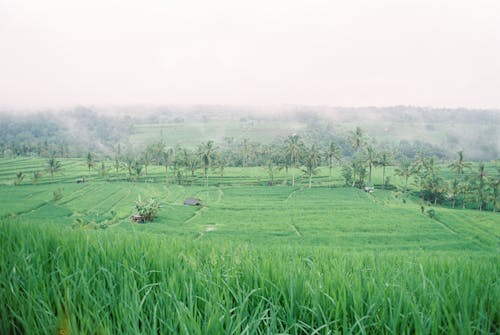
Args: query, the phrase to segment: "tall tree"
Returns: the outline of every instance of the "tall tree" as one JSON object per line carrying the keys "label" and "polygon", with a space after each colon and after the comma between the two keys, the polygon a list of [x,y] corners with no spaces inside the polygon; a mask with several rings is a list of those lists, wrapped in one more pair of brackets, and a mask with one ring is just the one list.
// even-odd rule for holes
{"label": "tall tree", "polygon": [[88,152],[86,159],[86,166],[87,164],[89,175],[91,169],[95,164],[95,159],[92,153],[90,152]]}
{"label": "tall tree", "polygon": [[199,150],[204,169],[204,174],[206,183],[205,184],[206,188],[208,185],[208,171],[215,156],[216,151],[216,147],[214,145],[214,141],[210,140],[200,146]]}
{"label": "tall tree", "polygon": [[292,170],[292,186],[296,185],[295,184],[295,173],[294,168],[296,168],[302,153],[303,145],[298,135],[295,134],[288,137],[286,141],[286,154],[288,159],[290,163],[290,167]]}
{"label": "tall tree", "polygon": [[485,189],[486,183],[487,173],[485,169],[485,164],[481,162],[478,167],[477,175],[476,176],[477,180],[478,204],[478,208],[480,211],[484,208],[485,202]]}
{"label": "tall tree", "polygon": [[148,146],[143,152],[141,156],[142,165],[144,166],[144,170],[146,177],[148,174],[148,166],[152,164],[153,158],[154,147],[152,146]]}
{"label": "tall tree", "polygon": [[308,153],[306,160],[306,173],[308,174],[309,180],[309,188],[311,188],[312,184],[312,177],[316,172],[316,170],[319,165],[321,161],[321,157],[319,151],[317,150],[315,145],[313,144],[311,148]]}
{"label": "tall tree", "polygon": [[354,131],[350,131],[349,134],[349,139],[354,150],[357,151],[364,147],[365,143],[365,138],[362,130],[358,125]]}
{"label": "tall tree", "polygon": [[331,180],[332,177],[332,171],[334,164],[335,161],[340,162],[341,156],[342,155],[340,147],[335,142],[331,141],[328,146],[324,153],[325,157],[327,159],[329,170],[329,174]]}
{"label": "tall tree", "polygon": [[246,167],[250,159],[251,153],[251,144],[249,139],[248,138],[244,138],[241,143],[242,155],[242,166],[245,167]]}
{"label": "tall tree", "polygon": [[118,173],[121,166],[121,146],[122,145],[118,144],[114,151],[114,167],[116,171],[116,173]]}
{"label": "tall tree", "polygon": [[457,152],[458,156],[458,160],[454,162],[449,165],[449,169],[450,168],[456,172],[456,175],[457,179],[463,175],[465,169],[470,169],[471,167],[471,163],[465,162],[464,159],[464,154],[462,150]]}
{"label": "tall tree", "polygon": [[385,178],[386,167],[391,165],[392,164],[390,155],[387,151],[383,151],[379,156],[377,163],[378,166],[382,166],[383,171],[382,180],[383,181],[382,186],[384,190],[387,183],[387,182]]}
{"label": "tall tree", "polygon": [[377,164],[377,153],[376,153],[374,148],[370,146],[366,148],[366,162],[368,166],[369,172],[369,184],[373,183],[372,182],[372,170],[373,166]]}
{"label": "tall tree", "polygon": [[127,172],[128,176],[127,178],[129,182],[130,181],[131,181],[133,173],[134,168],[136,161],[132,154],[128,153],[130,154],[126,154],[123,158],[123,162],[122,163]]}
{"label": "tall tree", "polygon": [[61,171],[62,167],[62,166],[61,162],[57,160],[54,156],[53,156],[49,158],[47,162],[47,166],[46,170],[51,174],[51,178],[54,179],[54,174]]}
{"label": "tall tree", "polygon": [[491,193],[490,197],[492,202],[492,207],[493,212],[496,212],[498,197],[499,197],[500,179],[500,170],[499,168],[499,172],[496,177],[493,177],[489,178],[488,183],[489,188],[491,189]]}
{"label": "tall tree", "polygon": [[405,157],[399,162],[399,163],[398,167],[394,171],[396,175],[401,177],[404,178],[405,183],[404,187],[405,193],[408,189],[408,180],[415,172],[410,161]]}

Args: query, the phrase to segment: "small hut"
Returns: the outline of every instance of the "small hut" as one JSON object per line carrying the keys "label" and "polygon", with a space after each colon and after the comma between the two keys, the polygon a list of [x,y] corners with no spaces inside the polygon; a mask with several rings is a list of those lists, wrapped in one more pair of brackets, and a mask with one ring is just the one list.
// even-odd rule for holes
{"label": "small hut", "polygon": [[140,215],[132,215],[130,218],[133,223],[145,223],[145,222],[144,218]]}
{"label": "small hut", "polygon": [[83,176],[82,178],[80,178],[76,179],[76,183],[85,183],[85,180]]}
{"label": "small hut", "polygon": [[201,206],[202,204],[200,199],[196,198],[186,198],[184,201],[184,205],[193,206]]}

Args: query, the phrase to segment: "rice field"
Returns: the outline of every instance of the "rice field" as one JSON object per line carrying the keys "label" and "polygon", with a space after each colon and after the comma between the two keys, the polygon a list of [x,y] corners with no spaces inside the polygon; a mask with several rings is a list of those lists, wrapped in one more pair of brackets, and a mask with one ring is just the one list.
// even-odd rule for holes
{"label": "rice field", "polygon": [[[300,177],[296,188],[284,183],[291,176],[280,173],[276,186],[268,186],[266,173],[262,168],[228,169],[224,178],[212,174],[207,188],[199,174],[184,186],[166,178],[161,167],[149,167],[150,174],[137,182],[126,181],[125,173],[109,171],[107,178],[100,178],[95,171],[88,171],[82,159],[64,159],[62,172],[53,179],[47,174],[33,184],[27,172],[42,169],[43,159],[0,160],[0,238],[2,242],[0,267],[0,334],[42,333],[109,334],[278,334],[494,334],[500,332],[500,221],[498,213],[436,207],[434,219],[421,213],[418,201],[407,195],[388,190],[376,190],[373,194],[343,186],[337,170],[331,179],[326,168],[316,179],[311,190]],[[132,224],[129,218],[138,196],[157,198],[161,203],[158,219],[146,224]],[[182,205],[186,197],[201,198],[202,207]],[[18,186],[12,182],[17,171],[26,171],[26,179]],[[86,183],[76,184],[75,179],[85,176]]]}

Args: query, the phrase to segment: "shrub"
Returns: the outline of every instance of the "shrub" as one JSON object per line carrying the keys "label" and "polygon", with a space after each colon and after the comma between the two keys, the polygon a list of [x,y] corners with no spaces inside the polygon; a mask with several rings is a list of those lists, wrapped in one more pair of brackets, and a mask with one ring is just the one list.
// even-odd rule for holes
{"label": "shrub", "polygon": [[143,201],[139,195],[138,199],[135,204],[135,210],[137,215],[141,216],[144,221],[150,221],[155,220],[153,219],[157,217],[157,214],[160,208],[159,201],[156,199],[150,198],[149,200],[145,200]]}

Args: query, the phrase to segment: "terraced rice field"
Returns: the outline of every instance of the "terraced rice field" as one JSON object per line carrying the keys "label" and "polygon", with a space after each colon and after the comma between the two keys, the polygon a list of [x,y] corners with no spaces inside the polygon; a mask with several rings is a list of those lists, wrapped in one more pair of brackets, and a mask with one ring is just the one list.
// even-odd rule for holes
{"label": "terraced rice field", "polygon": [[[284,183],[291,176],[278,175],[278,185],[268,186],[264,169],[229,170],[226,177],[210,176],[208,188],[199,174],[183,186],[166,179],[161,167],[151,167],[149,175],[136,182],[127,181],[124,171],[102,178],[94,171],[89,172],[81,160],[62,159],[64,170],[53,178],[46,174],[34,184],[29,178],[28,171],[41,170],[44,161],[36,159],[0,160],[0,236],[3,242],[0,264],[0,321],[0,333],[52,333],[64,331],[78,333],[181,333],[185,334],[256,333],[324,334],[333,333],[379,334],[424,333],[497,333],[500,329],[500,222],[498,213],[436,207],[434,219],[421,213],[419,201],[399,192],[378,189],[373,193],[341,186],[337,170],[331,180],[327,174],[318,176],[311,190],[301,178],[295,188]],[[138,196],[157,198],[161,205],[158,219],[146,224],[131,224],[129,217]],[[198,207],[184,206],[183,202],[186,197],[199,197],[204,205]],[[17,171],[26,171],[27,177],[20,185],[12,185]],[[74,181],[84,175],[87,182],[78,184]]]}

